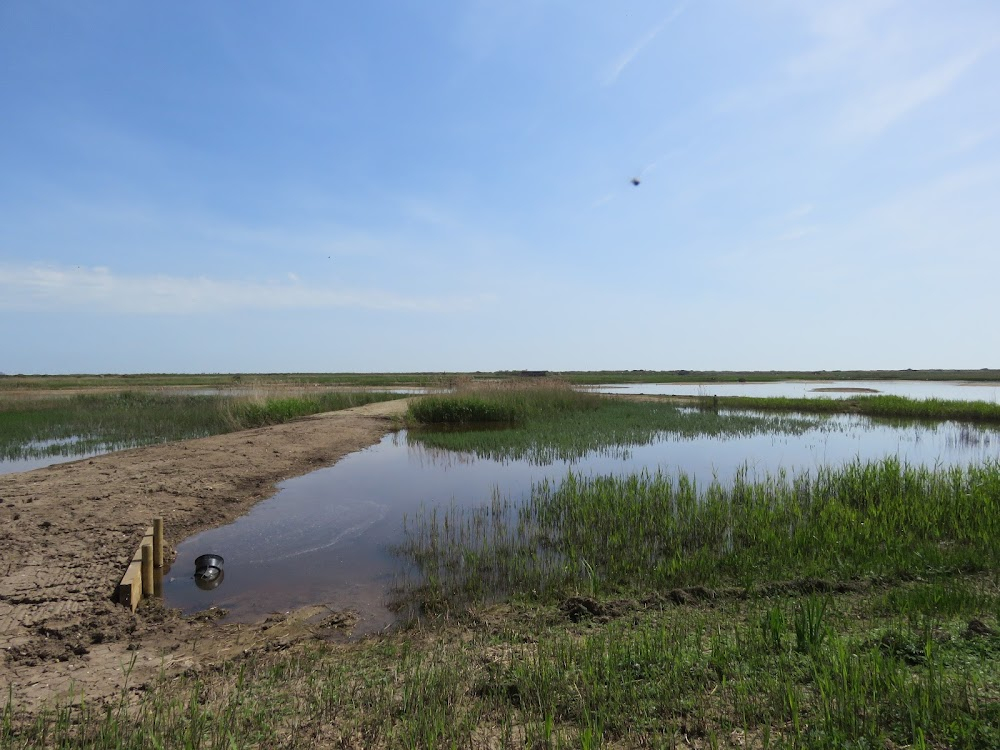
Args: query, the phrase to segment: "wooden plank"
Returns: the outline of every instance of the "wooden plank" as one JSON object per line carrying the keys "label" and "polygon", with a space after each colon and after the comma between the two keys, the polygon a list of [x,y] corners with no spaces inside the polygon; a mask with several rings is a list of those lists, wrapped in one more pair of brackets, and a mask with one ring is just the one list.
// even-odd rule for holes
{"label": "wooden plank", "polygon": [[141,562],[133,562],[130,563],[118,587],[118,602],[134,611],[142,597],[141,582]]}
{"label": "wooden plank", "polygon": [[136,550],[131,561],[124,574],[117,588],[117,601],[124,606],[129,607],[134,613],[142,597],[142,545],[147,544],[152,546],[153,534],[153,526],[146,528],[143,538]]}

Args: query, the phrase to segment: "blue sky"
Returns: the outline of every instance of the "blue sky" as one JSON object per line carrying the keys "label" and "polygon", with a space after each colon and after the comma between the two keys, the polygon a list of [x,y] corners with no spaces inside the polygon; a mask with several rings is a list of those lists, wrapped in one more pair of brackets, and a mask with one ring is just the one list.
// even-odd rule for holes
{"label": "blue sky", "polygon": [[354,3],[232,1],[160,3],[11,0],[0,5],[0,371],[7,373],[365,371],[537,369],[803,369],[1000,367],[1000,4],[992,0],[706,0],[612,3],[575,0],[456,0]]}

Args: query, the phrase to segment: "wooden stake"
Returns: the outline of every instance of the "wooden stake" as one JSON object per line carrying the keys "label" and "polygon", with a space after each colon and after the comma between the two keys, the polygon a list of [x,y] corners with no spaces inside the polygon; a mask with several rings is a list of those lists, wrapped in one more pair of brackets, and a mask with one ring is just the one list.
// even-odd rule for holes
{"label": "wooden stake", "polygon": [[153,548],[151,544],[144,543],[141,548],[141,566],[142,588],[143,596],[150,596],[154,594],[153,577]]}
{"label": "wooden stake", "polygon": [[158,569],[163,567],[163,517],[156,517],[153,521],[153,566]]}
{"label": "wooden stake", "polygon": [[[145,532],[140,544],[135,550],[132,560],[128,566],[118,586],[117,593],[117,598],[120,603],[128,607],[134,612],[143,595],[142,554],[142,548],[147,545],[152,551],[153,537],[153,526],[146,528]],[[155,578],[152,586],[155,593]]]}

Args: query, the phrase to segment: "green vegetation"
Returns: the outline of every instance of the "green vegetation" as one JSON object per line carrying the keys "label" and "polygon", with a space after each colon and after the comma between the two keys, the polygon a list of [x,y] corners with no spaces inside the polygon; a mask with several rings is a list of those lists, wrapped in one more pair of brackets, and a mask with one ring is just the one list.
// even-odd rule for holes
{"label": "green vegetation", "polygon": [[[755,434],[798,434],[824,425],[821,418],[785,415],[765,415],[679,408],[665,401],[643,402],[592,395],[576,394],[573,399],[556,401],[546,409],[535,403],[535,408],[514,410],[518,418],[498,421],[514,423],[496,426],[477,424],[460,430],[415,428],[409,431],[407,441],[430,449],[462,452],[499,461],[524,460],[541,466],[557,460],[574,461],[591,452],[626,458],[631,447],[649,444],[666,436],[685,438],[745,436]],[[453,410],[463,414],[473,413],[476,396],[455,395],[414,399],[407,412],[411,421],[418,420],[425,412],[446,416]],[[486,415],[495,402],[488,402],[476,413]]]}
{"label": "green vegetation", "polygon": [[606,400],[597,395],[576,391],[562,384],[545,384],[541,386],[526,386],[515,384],[495,384],[490,387],[475,385],[459,388],[453,393],[425,396],[410,403],[406,418],[411,423],[438,425],[503,424],[519,424],[549,419],[560,415],[597,409]]}
{"label": "green vegetation", "polygon": [[46,747],[147,748],[165,747],[218,748],[244,747],[461,748],[744,747],[802,749],[907,747],[994,750],[1000,743],[1000,640],[997,630],[1000,598],[995,577],[968,576],[842,593],[779,591],[764,597],[744,597],[706,590],[689,592],[687,601],[651,598],[645,601],[574,598],[552,606],[507,605],[478,609],[459,620],[340,646],[328,645],[273,654],[259,653],[222,667],[155,684],[134,696],[129,689],[108,707],[83,701],[28,718],[0,704],[0,749]]}
{"label": "green vegetation", "polygon": [[809,413],[855,413],[874,417],[995,423],[1000,423],[1000,404],[977,401],[954,401],[935,399],[920,400],[888,395],[874,395],[842,399],[822,398],[699,397],[694,401],[703,409],[728,409]]}
{"label": "green vegetation", "polygon": [[265,397],[261,399],[241,398],[222,400],[220,406],[230,430],[243,429],[281,423],[312,414],[341,410],[371,403],[399,399],[402,395],[376,391],[371,392],[330,392],[298,396]]}
{"label": "green vegetation", "polygon": [[[701,486],[683,475],[585,476],[571,472],[559,485],[541,483],[522,504],[498,496],[484,509],[429,509],[407,523],[406,543],[399,549],[414,573],[396,594],[423,615],[397,632],[350,643],[319,643],[278,652],[265,650],[223,665],[161,681],[137,693],[131,686],[109,704],[68,700],[36,715],[19,713],[14,689],[0,705],[0,750],[42,747],[146,748],[169,747],[527,748],[722,747],[861,750],[892,747],[991,750],[1000,743],[1000,465],[928,470],[886,460],[752,480],[745,475]],[[625,451],[665,433],[681,436],[801,432],[825,424],[822,418],[742,412],[775,405],[718,399],[699,409],[579,394],[536,378],[534,387],[463,388],[454,396],[421,398],[409,413],[410,424],[475,425],[472,430],[412,428],[408,438],[434,448],[546,462],[594,451]],[[267,423],[297,416],[302,405],[289,397],[248,407],[233,399],[194,400],[191,412],[218,401],[218,420],[229,426]],[[155,411],[133,393],[122,398],[123,424]],[[811,399],[779,412],[843,406],[844,402]],[[5,404],[0,421],[22,408]]]}
{"label": "green vegetation", "polygon": [[884,380],[933,381],[974,381],[979,382],[1000,381],[1000,370],[984,368],[979,370],[886,370],[864,371],[722,371],[673,370],[669,371],[639,370],[611,371],[579,371],[558,373],[559,377],[572,384],[589,385],[639,383],[709,383],[732,382],[773,382],[791,380],[856,380],[875,381]]}
{"label": "green vegetation", "polygon": [[380,392],[330,392],[297,396],[261,394],[241,397],[170,395],[152,392],[126,391],[117,393],[36,399],[0,400],[0,459],[34,458],[61,455],[69,456],[203,436],[287,421],[302,416],[397,398],[395,394]]}
{"label": "green vegetation", "polygon": [[907,580],[914,577],[989,570],[1000,568],[1000,464],[935,470],[902,465],[894,458],[785,476],[781,474],[754,481],[738,475],[730,485],[714,481],[704,489],[684,475],[579,476],[571,472],[560,484],[538,483],[525,503],[513,503],[497,496],[488,507],[424,512],[407,524],[407,540],[398,551],[415,566],[418,576],[402,588],[401,599],[413,598],[435,611],[511,596],[545,602],[579,592],[600,596],[633,595],[691,585],[730,586],[749,591],[775,580],[816,578],[840,581]]}

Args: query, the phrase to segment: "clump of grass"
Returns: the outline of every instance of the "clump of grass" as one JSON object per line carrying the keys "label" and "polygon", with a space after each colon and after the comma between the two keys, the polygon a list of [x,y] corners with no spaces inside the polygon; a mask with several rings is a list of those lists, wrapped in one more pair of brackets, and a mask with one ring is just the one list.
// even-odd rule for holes
{"label": "clump of grass", "polygon": [[459,610],[465,603],[515,596],[546,601],[584,590],[601,595],[633,594],[693,585],[732,586],[750,590],[768,581],[804,578],[847,580],[899,579],[990,569],[1000,562],[1000,464],[934,470],[906,465],[891,457],[878,462],[860,462],[788,476],[783,473],[752,481],[739,474],[729,486],[715,481],[703,489],[685,475],[580,476],[571,472],[560,484],[538,483],[527,500],[517,504],[496,496],[490,506],[473,509],[452,508],[439,514],[435,508],[407,523],[406,541],[398,550],[420,573],[402,589],[402,597],[425,597]]}
{"label": "clump of grass", "polygon": [[564,384],[547,380],[539,384],[516,381],[501,381],[491,384],[460,384],[452,393],[426,396],[414,400],[409,406],[407,418],[412,424],[435,425],[502,424],[519,424],[560,414],[584,411],[597,408],[602,398],[594,394],[579,392]]}
{"label": "clump of grass", "polygon": [[312,414],[341,410],[364,405],[370,403],[398,399],[400,395],[382,392],[330,392],[289,396],[275,396],[266,392],[242,398],[231,399],[222,403],[225,420],[233,430],[245,429],[262,426],[281,423]]}
{"label": "clump of grass", "polygon": [[938,399],[927,399],[921,400],[889,395],[874,395],[851,398],[777,398],[715,396],[701,397],[697,400],[699,406],[706,409],[716,409],[720,408],[761,411],[779,411],[809,413],[855,413],[873,417],[992,423],[1000,423],[1000,405],[981,401],[953,401]]}
{"label": "clump of grass", "polygon": [[884,612],[903,615],[911,619],[917,619],[923,617],[975,617],[984,612],[1000,612],[1000,597],[984,590],[979,586],[974,586],[961,579],[949,578],[944,580],[927,582],[920,581],[903,586],[895,587],[881,596],[876,602]]}
{"label": "clump of grass", "polygon": [[469,425],[459,430],[419,427],[408,430],[407,441],[434,450],[454,451],[499,461],[524,460],[539,465],[549,464],[555,461],[574,461],[589,453],[599,453],[623,458],[628,456],[631,448],[652,443],[667,436],[678,439],[693,439],[706,436],[717,437],[747,436],[757,434],[799,434],[825,425],[823,417],[704,411],[679,408],[666,402],[643,402],[599,397],[595,403],[585,402],[587,408],[575,409],[569,408],[537,413],[531,418],[512,424]]}

